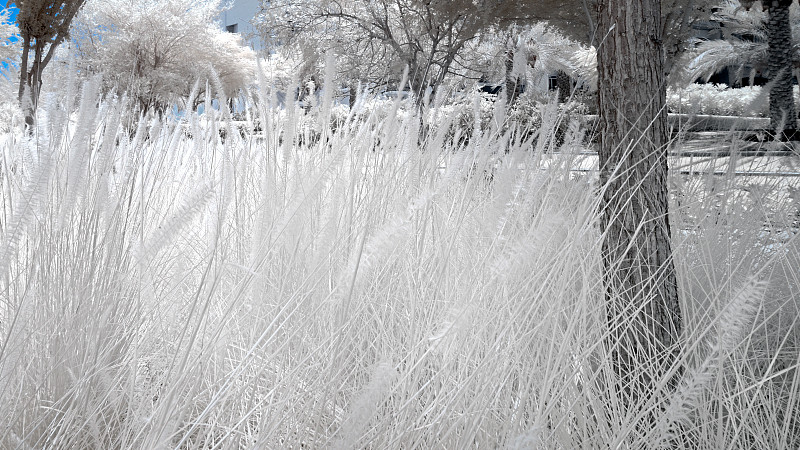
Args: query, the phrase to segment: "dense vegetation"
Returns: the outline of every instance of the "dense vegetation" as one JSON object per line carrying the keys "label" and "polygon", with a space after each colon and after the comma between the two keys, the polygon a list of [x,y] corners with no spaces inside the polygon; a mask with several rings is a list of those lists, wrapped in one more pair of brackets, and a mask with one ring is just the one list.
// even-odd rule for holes
{"label": "dense vegetation", "polygon": [[[252,22],[264,45],[259,56],[212,20],[221,13],[219,0],[20,0],[17,25],[7,24],[10,9],[0,12],[0,402],[0,448],[800,448],[800,323],[800,246],[800,168],[796,148],[796,116],[791,84],[792,30],[799,23],[791,0],[727,2],[712,11],[705,0],[579,0],[567,15],[563,3],[514,1],[314,0],[265,2]],[[698,77],[716,76],[724,65],[730,85],[693,84]],[[766,76],[774,80],[764,87],[745,86]],[[694,41],[695,23],[708,28]],[[607,30],[599,44],[592,27]]]}
{"label": "dense vegetation", "polygon": [[[259,133],[218,133],[230,125],[225,112],[141,121],[133,134],[123,129],[123,103],[100,99],[97,83],[82,88],[75,115],[52,105],[43,111],[31,137],[16,131],[1,135],[2,223],[0,314],[0,448],[284,448],[444,447],[576,448],[581,447],[791,448],[800,445],[797,301],[800,297],[797,186],[786,179],[682,174],[687,160],[671,161],[673,243],[686,321],[686,349],[677,363],[686,368],[679,390],[643,398],[635,408],[623,407],[603,343],[607,332],[600,273],[596,161],[585,154],[581,130],[571,126],[559,145],[553,135],[558,114],[545,114],[541,125],[521,143],[495,124],[464,142],[448,138],[446,126],[420,139],[420,118],[412,113],[344,117],[335,132],[327,131],[331,110],[324,101],[306,115],[299,107],[271,108],[267,100],[249,114],[262,125]],[[738,161],[738,171],[768,169],[754,159]],[[726,171],[724,158],[690,170]],[[644,432],[633,424],[651,414],[658,424]],[[313,129],[323,135],[318,139],[302,138]],[[499,110],[494,123],[506,122]]]}

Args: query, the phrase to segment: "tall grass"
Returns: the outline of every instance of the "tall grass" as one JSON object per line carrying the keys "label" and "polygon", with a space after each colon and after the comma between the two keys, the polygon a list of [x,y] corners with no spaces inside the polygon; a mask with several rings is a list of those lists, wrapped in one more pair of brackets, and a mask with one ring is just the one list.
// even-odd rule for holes
{"label": "tall grass", "polygon": [[[600,273],[596,174],[570,170],[591,163],[575,126],[557,141],[553,132],[516,133],[499,111],[492,126],[460,140],[445,125],[420,133],[430,115],[359,113],[361,102],[330,131],[330,101],[306,114],[291,104],[284,109],[270,107],[267,92],[250,116],[262,131],[237,134],[223,112],[187,116],[184,124],[172,119],[142,119],[135,133],[125,129],[123,104],[100,99],[94,85],[87,84],[75,114],[67,115],[55,106],[41,110],[35,133],[2,135],[0,281],[0,448],[577,448],[581,447],[788,448],[800,445],[797,306],[800,290],[795,198],[787,185],[773,191],[766,181],[743,190],[736,177],[673,176],[675,247],[687,326],[683,381],[676,393],[660,393],[635,405],[622,405],[602,343],[607,334]],[[543,130],[555,130],[558,115],[545,115]],[[635,425],[654,413],[658,425],[646,429]]]}

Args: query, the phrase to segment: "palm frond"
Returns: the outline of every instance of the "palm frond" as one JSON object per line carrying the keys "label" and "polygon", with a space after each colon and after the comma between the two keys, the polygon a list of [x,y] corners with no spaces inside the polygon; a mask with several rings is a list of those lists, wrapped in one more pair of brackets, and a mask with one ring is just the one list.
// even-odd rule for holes
{"label": "palm frond", "polygon": [[741,70],[746,65],[754,66],[767,63],[767,42],[751,42],[739,40],[712,40],[710,41],[700,41],[689,55],[690,60],[686,66],[687,77],[692,81],[699,79],[708,80],[711,76],[727,67],[735,67]]}
{"label": "palm frond", "polygon": [[738,1],[727,1],[712,14],[712,20],[723,22],[728,34],[736,35],[736,34],[753,36],[755,40],[766,41],[766,31],[765,27],[766,19],[766,13],[760,9],[745,10]]}

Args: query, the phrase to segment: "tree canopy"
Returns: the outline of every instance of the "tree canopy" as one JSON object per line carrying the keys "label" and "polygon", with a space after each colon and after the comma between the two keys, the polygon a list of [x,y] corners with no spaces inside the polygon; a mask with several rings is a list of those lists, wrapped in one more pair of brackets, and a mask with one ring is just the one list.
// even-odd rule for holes
{"label": "tree canopy", "polygon": [[482,1],[454,0],[427,1],[413,0],[279,0],[265,3],[257,20],[263,36],[272,39],[274,43],[295,45],[306,50],[306,54],[313,54],[312,47],[322,51],[334,51],[339,58],[341,72],[349,77],[362,80],[386,79],[389,73],[399,74],[405,66],[409,67],[409,82],[413,90],[421,92],[430,86],[438,86],[449,75],[469,70],[478,47],[474,42],[492,33],[497,33],[514,23],[533,23],[536,19],[540,5],[530,2],[489,0]]}
{"label": "tree canopy", "polygon": [[16,25],[11,20],[10,15],[10,11],[8,8],[0,10],[0,62],[16,61],[19,58],[20,44],[18,40],[11,38],[18,33],[19,31]]}
{"label": "tree canopy", "polygon": [[773,0],[761,2],[761,7],[757,8],[754,1],[727,0],[712,14],[712,19],[722,24],[725,39],[707,40],[697,43],[689,54],[691,58],[686,64],[687,74],[690,80],[709,77],[723,69],[732,69],[736,79],[746,78],[752,83],[756,76],[757,67],[762,69],[761,78],[769,78],[770,127],[779,139],[789,138],[796,139],[797,117],[793,94],[793,78],[800,63],[800,54],[795,38],[800,28],[800,17],[794,0]]}
{"label": "tree canopy", "polygon": [[[22,53],[20,65],[20,78],[18,95],[26,116],[26,122],[31,126],[41,90],[42,78],[42,73],[52,59],[58,46],[68,38],[72,21],[86,0],[16,0],[16,5],[19,10],[17,14],[17,22],[22,42]],[[33,49],[33,61],[29,65],[29,56]]]}
{"label": "tree canopy", "polygon": [[221,30],[214,21],[219,12],[219,0],[147,0],[134,2],[127,0],[89,0],[83,13],[77,22],[74,37],[79,66],[88,74],[101,73],[107,89],[115,89],[135,99],[141,111],[155,110],[162,111],[174,102],[189,95],[198,80],[203,89],[207,84],[227,97],[235,96],[236,91],[247,86],[253,78],[255,67],[255,53],[242,44],[240,35]]}

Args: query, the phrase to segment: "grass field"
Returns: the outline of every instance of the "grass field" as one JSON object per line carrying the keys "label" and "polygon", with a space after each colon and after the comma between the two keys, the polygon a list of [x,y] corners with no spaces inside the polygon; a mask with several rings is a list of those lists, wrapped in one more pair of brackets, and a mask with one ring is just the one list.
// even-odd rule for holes
{"label": "grass field", "polygon": [[[0,138],[0,448],[217,448],[701,448],[797,448],[800,444],[800,324],[799,186],[797,178],[737,177],[733,173],[671,176],[673,243],[686,324],[685,349],[678,363],[686,370],[677,393],[657,393],[628,408],[621,405],[603,343],[607,333],[600,275],[597,172],[572,170],[585,159],[582,133],[573,126],[556,146],[556,115],[545,115],[540,130],[522,134],[495,125],[462,141],[443,126],[420,135],[424,120],[413,114],[345,116],[334,133],[328,129],[329,102],[304,114],[298,109],[253,108],[250,120],[259,120],[261,132],[238,134],[223,113],[141,121],[136,132],[123,130],[126,112],[115,102],[98,100],[97,87],[86,85],[76,114],[69,117],[56,107],[41,110],[35,134],[7,133]],[[797,156],[784,156],[781,164],[797,168]],[[654,427],[636,426],[654,416]]]}

